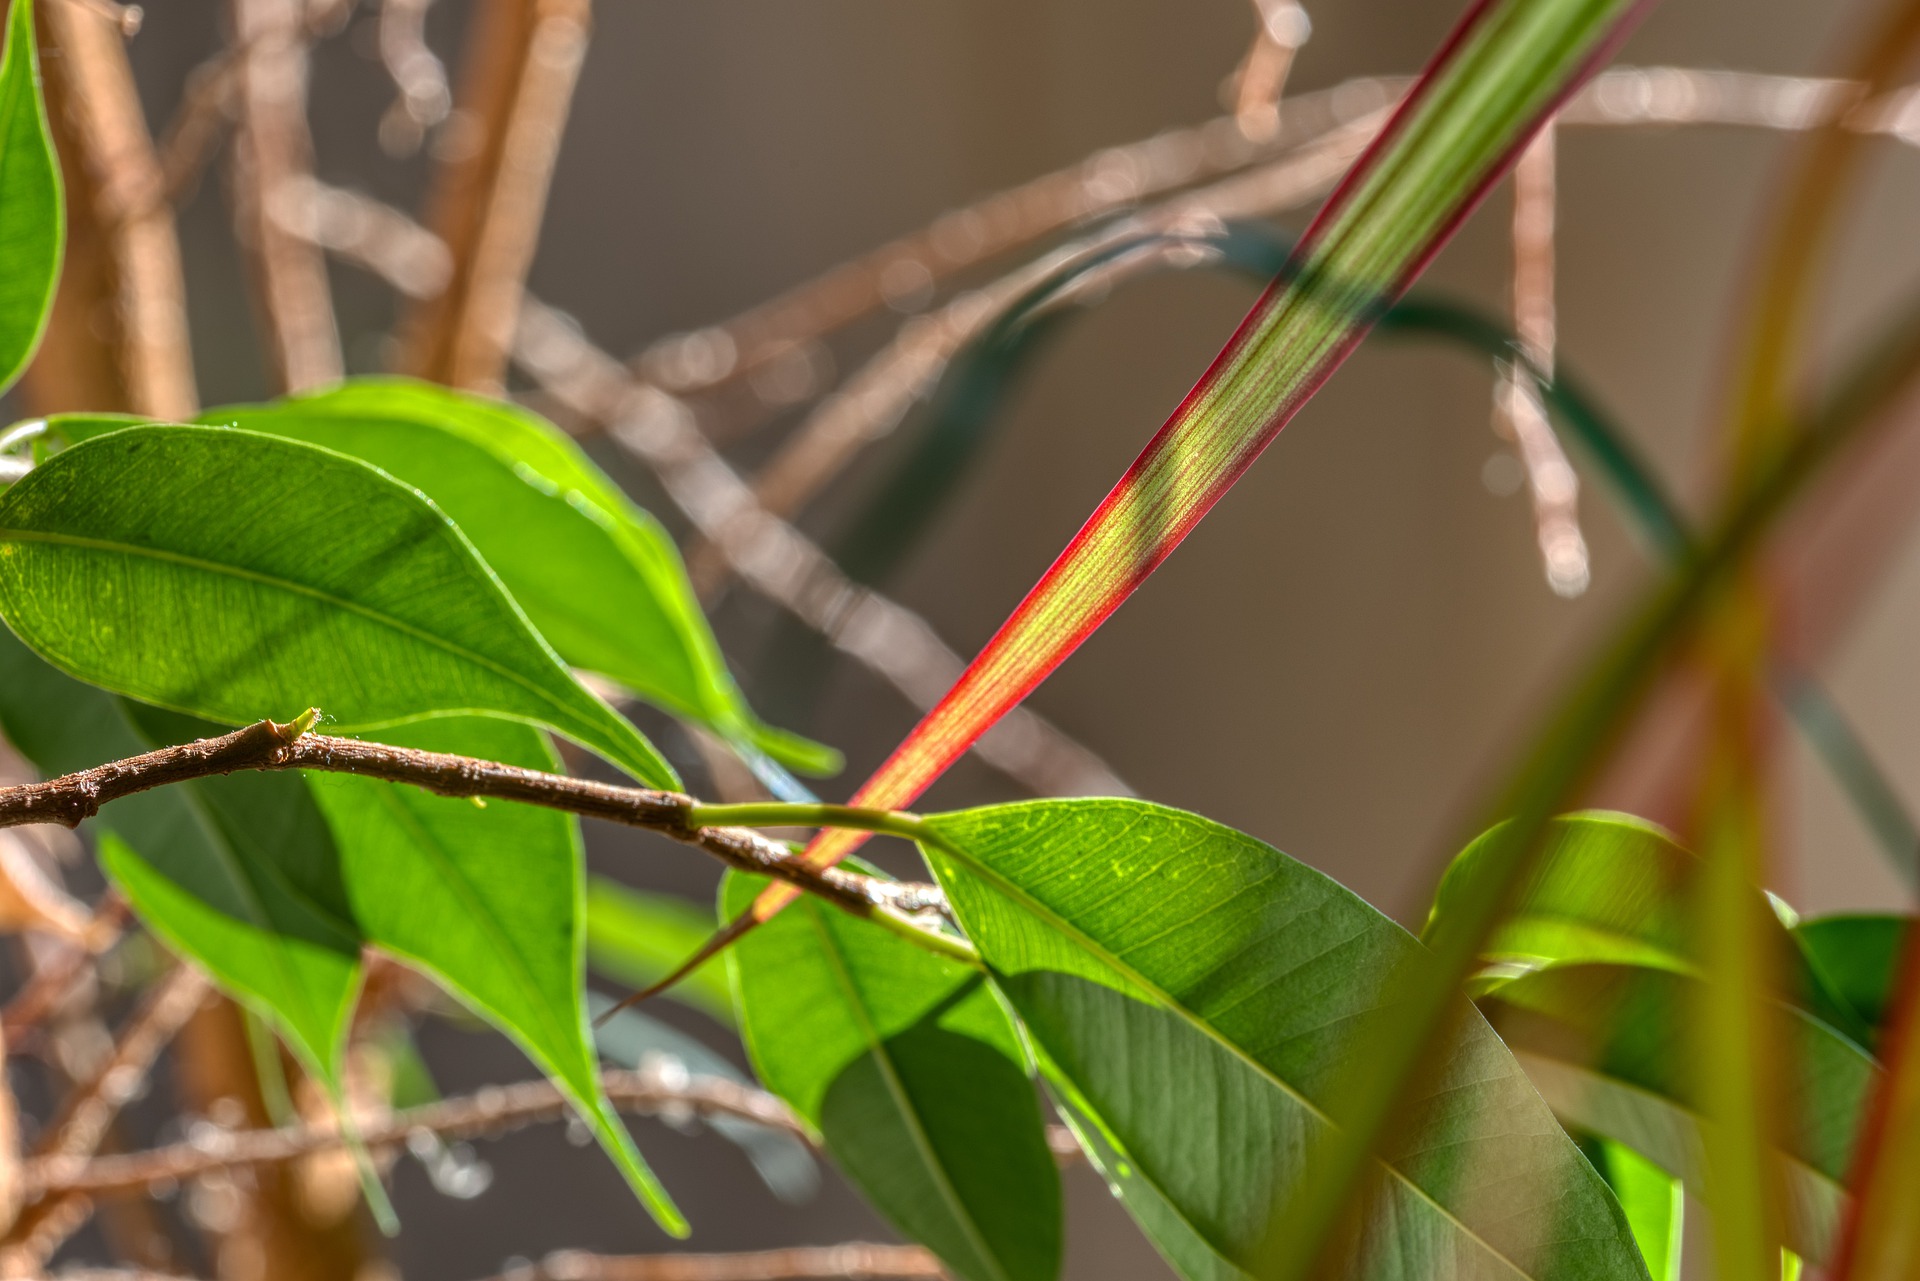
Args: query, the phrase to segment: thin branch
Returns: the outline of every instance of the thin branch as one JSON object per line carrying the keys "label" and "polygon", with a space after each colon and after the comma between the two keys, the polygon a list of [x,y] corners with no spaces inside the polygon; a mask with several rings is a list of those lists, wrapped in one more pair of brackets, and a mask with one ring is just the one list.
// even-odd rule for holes
{"label": "thin branch", "polygon": [[1252,0],[1259,30],[1232,78],[1234,118],[1243,135],[1256,142],[1268,140],[1278,132],[1280,121],[1279,103],[1295,57],[1311,32],[1311,24],[1304,8],[1295,0]]}
{"label": "thin branch", "polygon": [[439,177],[428,223],[449,249],[455,272],[443,291],[414,310],[403,326],[403,371],[455,386],[499,392],[527,271],[535,250],[554,165],[589,37],[589,0],[489,0],[477,13],[458,109],[449,125],[451,153]]}
{"label": "thin branch", "polygon": [[684,1254],[637,1256],[606,1256],[571,1250],[552,1253],[538,1263],[513,1269],[490,1281],[916,1281],[949,1277],[936,1258],[923,1247],[850,1243],[825,1247],[806,1247],[737,1254]]}
{"label": "thin branch", "polygon": [[[179,965],[153,987],[127,1025],[110,1056],[65,1103],[34,1150],[36,1158],[84,1159],[95,1151],[114,1117],[144,1084],[159,1054],[212,991],[205,977],[191,966]],[[8,1231],[4,1248],[0,1248],[0,1271],[17,1276],[22,1267],[36,1270],[90,1216],[91,1204],[83,1194],[65,1194],[29,1203]]]}
{"label": "thin branch", "polygon": [[[175,1184],[212,1172],[291,1162],[318,1153],[345,1149],[341,1135],[334,1128],[300,1125],[274,1129],[212,1132],[208,1135],[143,1152],[93,1157],[45,1156],[26,1163],[22,1182],[29,1202],[54,1196],[127,1194]],[[405,1111],[364,1129],[360,1138],[374,1151],[404,1146],[412,1136],[425,1131],[447,1140],[492,1137],[529,1125],[571,1116],[571,1105],[557,1087],[545,1080],[485,1088],[469,1096],[441,1100]],[[645,1114],[668,1109],[687,1110],[703,1118],[732,1117],[779,1130],[811,1143],[811,1136],[782,1101],[760,1090],[716,1077],[698,1076],[674,1084],[646,1071],[608,1070],[600,1078],[609,1101],[622,1110]]]}
{"label": "thin branch", "polygon": [[[1550,588],[1561,597],[1579,596],[1590,583],[1589,555],[1578,514],[1579,479],[1550,423],[1533,380],[1506,365],[1494,388],[1496,428],[1515,442],[1526,474],[1535,520],[1537,542]],[[1529,361],[1539,370],[1551,374],[1555,353],[1555,297],[1556,129],[1550,122],[1523,154],[1514,170],[1513,255],[1512,289],[1515,330]]]}
{"label": "thin branch", "polygon": [[396,97],[379,124],[379,141],[388,154],[403,158],[417,150],[426,133],[444,120],[451,108],[451,95],[443,64],[426,43],[424,36],[425,19],[433,0],[381,0],[378,23],[378,49],[382,63],[396,87]]}
{"label": "thin branch", "polygon": [[233,41],[240,52],[237,65],[237,122],[232,165],[236,237],[245,250],[263,324],[269,361],[283,390],[295,391],[336,381],[342,376],[343,364],[324,257],[308,242],[283,231],[271,210],[283,186],[312,174],[312,141],[306,118],[308,63],[305,5],[301,0],[232,0]]}
{"label": "thin branch", "polygon": [[120,935],[129,916],[126,900],[111,889],[91,918],[85,943],[69,942],[37,969],[26,985],[0,1011],[0,1034],[10,1040],[32,1029],[67,1000],[80,980],[89,974],[94,957],[110,948]]}
{"label": "thin branch", "polygon": [[301,769],[351,774],[417,786],[441,796],[517,801],[658,832],[698,848],[737,869],[786,881],[850,912],[961,959],[970,951],[962,941],[921,929],[907,914],[920,908],[926,887],[885,881],[835,869],[814,870],[778,842],[746,828],[698,826],[689,819],[696,804],[689,796],[568,777],[460,756],[402,748],[304,732],[310,717],[287,724],[264,720],[222,736],[164,748],[38,783],[0,788],[0,827],[55,822],[72,828],[115,799],[172,784],[236,771]]}
{"label": "thin branch", "polygon": [[[49,60],[49,88],[62,122],[60,133],[77,154],[65,156],[72,195],[72,259],[97,256],[100,278],[86,283],[79,275],[63,283],[63,294],[89,283],[108,301],[114,330],[113,367],[104,383],[122,389],[102,399],[102,379],[80,351],[64,351],[60,338],[50,335],[39,387],[50,389],[47,379],[70,385],[42,398],[74,403],[46,404],[45,409],[124,408],[161,418],[187,418],[198,408],[188,338],[179,247],[169,209],[154,197],[164,186],[116,18],[80,4],[60,3],[43,6],[49,41],[61,56]],[[73,298],[86,313],[70,320],[85,346],[99,347],[91,298]],[[55,369],[64,362],[70,366],[62,379]]]}

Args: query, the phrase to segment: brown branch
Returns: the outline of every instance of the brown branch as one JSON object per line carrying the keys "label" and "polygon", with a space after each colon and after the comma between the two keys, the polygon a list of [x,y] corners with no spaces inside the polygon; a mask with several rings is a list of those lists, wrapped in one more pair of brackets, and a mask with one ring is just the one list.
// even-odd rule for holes
{"label": "brown branch", "polygon": [[[97,1195],[133,1193],[184,1181],[215,1171],[284,1163],[345,1147],[336,1129],[304,1125],[272,1129],[228,1131],[139,1153],[93,1157],[43,1156],[26,1164],[22,1183],[28,1201],[72,1194]],[[425,1131],[449,1140],[494,1137],[527,1125],[560,1119],[572,1113],[566,1097],[548,1081],[532,1081],[484,1089],[470,1096],[442,1100],[404,1111],[362,1131],[362,1142],[375,1151],[403,1146],[413,1134]],[[652,1072],[619,1070],[602,1073],[602,1085],[611,1103],[628,1112],[649,1113],[665,1109],[688,1109],[698,1116],[743,1119],[813,1141],[784,1103],[763,1091],[719,1078],[697,1076],[683,1083],[669,1084]]]}
{"label": "brown branch", "polygon": [[1281,120],[1278,105],[1295,58],[1312,31],[1308,16],[1297,0],[1253,0],[1258,32],[1232,78],[1234,117],[1242,133],[1252,141],[1264,141],[1276,135]]}
{"label": "brown branch", "polygon": [[445,120],[452,104],[444,66],[424,39],[425,20],[432,0],[382,0],[378,21],[378,48],[381,61],[398,90],[395,99],[381,119],[378,136],[384,150],[399,158],[415,152],[428,131]]}
{"label": "brown branch", "polygon": [[300,722],[285,724],[264,720],[225,735],[161,749],[42,782],[0,789],[0,828],[33,823],[58,823],[72,828],[115,799],[163,786],[235,771],[301,769],[352,774],[416,786],[442,796],[516,801],[658,832],[705,851],[736,869],[781,879],[862,917],[899,916],[901,905],[924,888],[874,879],[838,869],[812,869],[777,841],[749,829],[693,826],[688,819],[695,802],[685,795],[580,779],[471,758],[307,733]]}
{"label": "brown branch", "polygon": [[936,1258],[923,1247],[850,1243],[824,1247],[805,1247],[736,1254],[686,1254],[635,1256],[606,1256],[571,1250],[552,1253],[538,1263],[513,1269],[491,1281],[914,1281],[949,1277]]}
{"label": "brown branch", "polygon": [[[112,1120],[144,1083],[157,1057],[212,990],[200,971],[181,964],[155,985],[128,1023],[110,1057],[68,1098],[34,1150],[36,1158],[84,1159],[97,1148]],[[8,1232],[4,1248],[0,1248],[0,1271],[17,1276],[21,1267],[37,1268],[84,1222],[92,1210],[89,1200],[80,1194],[66,1194],[28,1204]]]}
{"label": "brown branch", "polygon": [[110,890],[89,921],[88,938],[83,942],[69,942],[37,969],[25,986],[0,1011],[0,1035],[12,1039],[34,1028],[70,996],[79,981],[89,973],[93,957],[109,949],[118,938],[128,917],[127,902],[115,891]]}
{"label": "brown branch", "polygon": [[282,390],[294,391],[339,380],[343,364],[324,257],[310,242],[287,233],[273,215],[275,202],[292,198],[298,180],[312,176],[312,141],[306,118],[308,63],[305,5],[299,0],[232,0],[231,8],[237,59],[237,124],[232,161],[235,234],[246,255],[264,331],[267,358]]}
{"label": "brown branch", "polygon": [[554,165],[588,39],[589,0],[490,0],[479,8],[460,88],[460,102],[446,129],[450,155],[438,178],[428,224],[450,250],[454,275],[439,294],[413,310],[402,326],[402,371],[450,385],[497,392],[502,384],[526,273],[534,254]]}
{"label": "brown branch", "polygon": [[[164,186],[124,48],[121,24],[95,8],[60,2],[42,7],[51,55],[46,61],[48,92],[69,196],[69,249],[54,321],[33,372],[32,393],[40,410],[125,409],[162,418],[185,418],[198,408],[188,341],[179,246],[169,209],[154,197]],[[98,336],[102,322],[111,328],[110,338]]]}

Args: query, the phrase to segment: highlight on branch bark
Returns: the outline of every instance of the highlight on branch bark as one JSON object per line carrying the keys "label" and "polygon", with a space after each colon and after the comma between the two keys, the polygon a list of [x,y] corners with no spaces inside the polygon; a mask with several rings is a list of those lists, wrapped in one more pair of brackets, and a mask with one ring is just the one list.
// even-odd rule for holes
{"label": "highlight on branch bark", "polygon": [[86,5],[62,2],[41,6],[48,55],[44,60],[49,107],[68,195],[69,243],[54,313],[45,341],[28,375],[28,388],[38,410],[122,409],[163,418],[186,418],[198,409],[188,339],[180,252],[165,188],[123,44],[124,28],[116,16]]}
{"label": "highlight on branch bark", "polygon": [[272,214],[277,201],[297,198],[297,180],[312,175],[312,141],[306,118],[308,75],[307,33],[303,0],[229,0],[236,50],[236,126],[232,164],[236,238],[245,250],[265,335],[266,355],[282,390],[296,391],[339,380],[344,370],[324,257],[310,242],[288,234]]}
{"label": "highlight on branch bark", "polygon": [[402,325],[401,371],[457,387],[497,392],[501,387],[527,271],[536,247],[552,173],[588,39],[590,0],[487,0],[477,8],[455,109],[444,127],[440,148],[444,155],[426,223],[447,247],[453,271],[442,290],[413,309]]}
{"label": "highlight on branch bark", "polygon": [[442,796],[516,801],[658,832],[699,849],[736,869],[788,882],[850,912],[955,955],[967,952],[964,942],[930,934],[908,917],[932,902],[924,886],[901,884],[842,871],[815,872],[778,842],[746,828],[699,826],[693,814],[697,804],[689,796],[580,779],[465,757],[390,746],[306,732],[318,713],[310,712],[290,723],[264,720],[222,736],[164,748],[47,781],[0,788],[0,829],[31,823],[58,823],[72,828],[120,797],[195,779],[239,771],[302,769],[351,774],[416,786]]}

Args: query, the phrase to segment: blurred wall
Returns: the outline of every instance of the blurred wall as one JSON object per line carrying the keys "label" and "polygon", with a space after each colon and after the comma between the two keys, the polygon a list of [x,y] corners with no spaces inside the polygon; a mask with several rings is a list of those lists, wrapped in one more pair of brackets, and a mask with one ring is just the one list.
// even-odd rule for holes
{"label": "blurred wall", "polygon": [[[1477,798],[1511,761],[1549,695],[1648,579],[1645,562],[1593,487],[1584,502],[1596,579],[1584,599],[1559,601],[1543,585],[1524,497],[1493,497],[1479,479],[1493,441],[1486,370],[1452,352],[1379,342],[1363,349],[1152,582],[1035,699],[1036,707],[1092,746],[1145,796],[1198,810],[1266,838],[1412,922]],[[616,353],[716,320],[969,199],[1166,126],[1205,119],[1252,29],[1245,0],[605,0],[560,165],[532,287]],[[1784,143],[1754,132],[1572,131],[1562,141],[1561,350],[1677,485],[1692,489],[1716,406],[1743,262]],[[931,539],[889,587],[967,652],[984,641],[1198,374],[1254,296],[1250,286],[1197,275],[1134,284],[1072,327],[1017,391],[1005,426]],[[562,1142],[544,1133],[493,1149],[502,1180],[479,1207],[449,1205],[416,1188],[399,1258],[413,1275],[460,1278],[561,1244],[636,1250],[660,1244],[604,1170],[553,1178]],[[1870,8],[1751,0],[1667,0],[1621,59],[1810,74],[1832,69]],[[1911,678],[1920,559],[1910,555],[1828,675],[1908,799],[1920,802],[1920,687]],[[700,1227],[696,1246],[764,1245],[882,1231],[842,1190],[795,1211],[742,1191],[737,1157],[651,1127],[644,1137]],[[382,158],[371,139],[389,93],[358,31],[323,48],[315,76],[322,175],[407,202],[418,196],[420,164]],[[1314,37],[1295,71],[1299,89],[1418,67],[1461,6],[1376,0],[1313,0]],[[1792,795],[1786,894],[1810,910],[1893,903],[1894,883],[1819,771],[1802,763]],[[1872,206],[1852,222],[1832,329],[1854,333],[1913,285],[1920,263],[1911,230],[1920,154],[1882,143]],[[260,391],[244,304],[211,181],[187,218],[203,384],[209,401]],[[863,671],[837,670],[814,730],[849,751],[851,787],[911,725],[912,710]],[[1084,1278],[1164,1275],[1085,1171],[1074,1175],[1073,1275]],[[1434,267],[1429,283],[1496,306],[1505,295],[1504,190]],[[161,105],[211,35],[211,5],[153,5],[135,51]],[[597,861],[629,877],[701,893],[711,874],[675,851],[595,834]],[[379,287],[340,271],[348,351],[357,368],[377,368],[392,308]],[[445,1034],[429,1047],[449,1086],[523,1070],[498,1042]],[[717,614],[729,651],[753,681],[769,611],[731,596]],[[1002,778],[968,763],[932,796],[937,806],[1015,795]],[[459,33],[464,5],[442,0],[431,29],[444,48]]]}

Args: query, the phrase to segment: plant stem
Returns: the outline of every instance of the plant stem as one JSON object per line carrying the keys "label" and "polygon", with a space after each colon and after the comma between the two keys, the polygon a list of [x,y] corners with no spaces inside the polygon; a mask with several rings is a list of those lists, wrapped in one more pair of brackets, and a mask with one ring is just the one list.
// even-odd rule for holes
{"label": "plant stem", "polygon": [[839,827],[918,840],[924,836],[924,823],[920,817],[908,812],[822,803],[753,802],[740,804],[694,805],[688,815],[688,820],[698,826],[785,827]]}

